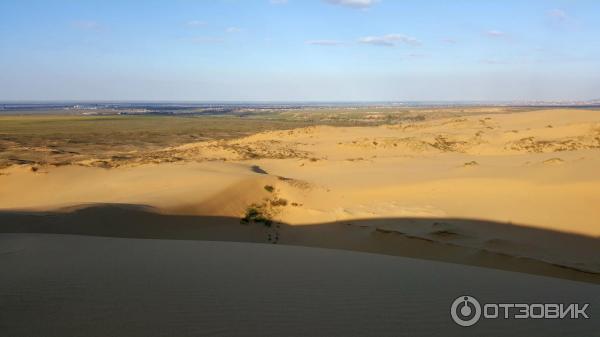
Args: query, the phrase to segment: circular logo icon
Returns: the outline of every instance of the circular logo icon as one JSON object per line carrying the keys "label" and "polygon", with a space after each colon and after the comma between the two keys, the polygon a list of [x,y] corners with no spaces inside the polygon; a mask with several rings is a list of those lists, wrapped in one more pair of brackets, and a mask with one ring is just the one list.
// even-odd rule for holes
{"label": "circular logo icon", "polygon": [[481,316],[481,307],[479,302],[474,298],[470,296],[463,295],[459,297],[452,303],[451,308],[451,315],[454,322],[461,326],[467,327],[473,325],[478,322]]}

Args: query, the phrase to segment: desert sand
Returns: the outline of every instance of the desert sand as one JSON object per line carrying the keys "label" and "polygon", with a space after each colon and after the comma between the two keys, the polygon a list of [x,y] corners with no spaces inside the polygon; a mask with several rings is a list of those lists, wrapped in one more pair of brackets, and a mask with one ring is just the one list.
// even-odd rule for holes
{"label": "desert sand", "polygon": [[95,167],[87,160],[60,167],[16,165],[0,170],[0,230],[7,232],[31,232],[68,233],[111,236],[260,242],[342,249],[422,258],[600,283],[600,111],[579,109],[549,109],[507,114],[487,114],[404,122],[388,125],[360,127],[313,126],[281,131],[264,132],[236,139],[203,141],[158,149],[150,154],[152,161],[131,161],[110,169]]}
{"label": "desert sand", "polygon": [[589,303],[592,316],[600,303],[600,291],[597,285],[517,273],[406,258],[334,250],[245,243],[194,241],[149,240],[46,234],[0,234],[0,306],[10,310],[2,310],[0,325],[3,336],[260,336],[590,336],[598,332],[598,322],[595,317],[585,320],[482,320],[468,328],[458,326],[450,319],[449,308],[453,300],[460,295],[471,295],[483,303],[505,302],[530,303],[542,302]]}

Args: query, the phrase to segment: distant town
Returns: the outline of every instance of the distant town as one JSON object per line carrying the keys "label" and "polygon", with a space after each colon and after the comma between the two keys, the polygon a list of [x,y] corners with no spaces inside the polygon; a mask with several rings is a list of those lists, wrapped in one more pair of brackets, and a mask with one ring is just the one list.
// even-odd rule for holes
{"label": "distant town", "polygon": [[594,108],[600,106],[600,99],[585,101],[484,101],[430,101],[372,102],[197,102],[68,102],[30,102],[26,103],[0,102],[0,114],[51,114],[55,113],[81,115],[224,115],[228,114],[239,115],[288,110],[294,110],[310,108],[315,109],[321,108],[325,109],[338,108],[350,109],[355,108],[369,108],[452,107],[469,107],[488,106],[511,107],[565,107]]}

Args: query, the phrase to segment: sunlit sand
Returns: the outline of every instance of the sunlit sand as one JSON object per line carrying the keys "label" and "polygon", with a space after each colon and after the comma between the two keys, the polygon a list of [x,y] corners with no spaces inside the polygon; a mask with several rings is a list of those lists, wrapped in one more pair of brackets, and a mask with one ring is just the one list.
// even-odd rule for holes
{"label": "sunlit sand", "polygon": [[93,158],[60,166],[13,165],[3,169],[0,178],[0,217],[8,232],[30,231],[135,237],[244,241],[334,248],[422,258],[553,276],[599,283],[600,265],[597,259],[600,211],[600,115],[596,110],[554,109],[512,113],[472,115],[360,127],[315,126],[259,133],[241,138],[195,142],[158,149],[108,169],[91,165]]}

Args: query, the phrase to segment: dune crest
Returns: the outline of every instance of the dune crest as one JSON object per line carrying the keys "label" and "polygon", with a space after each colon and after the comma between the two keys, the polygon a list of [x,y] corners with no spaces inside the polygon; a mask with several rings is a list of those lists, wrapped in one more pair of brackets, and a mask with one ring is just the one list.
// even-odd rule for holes
{"label": "dune crest", "polygon": [[[597,111],[553,109],[509,114],[492,114],[403,122],[393,125],[350,127],[315,126],[282,131],[268,131],[236,139],[195,142],[161,149],[131,160],[119,160],[119,167],[107,169],[84,163],[56,167],[46,166],[16,165],[0,171],[0,210],[4,212],[56,211],[77,204],[125,204],[146,205],[159,214],[187,216],[219,216],[268,224],[285,224],[285,229],[269,228],[271,242],[337,247],[335,236],[359,234],[364,246],[376,235],[386,240],[394,235],[447,247],[453,246],[479,253],[484,252],[531,259],[596,274],[600,267],[584,256],[597,256],[598,248],[563,249],[557,240],[541,241],[536,231],[515,231],[516,224],[544,230],[581,235],[597,241],[600,236],[600,116]],[[318,240],[302,235],[298,242],[285,238],[285,232],[298,225],[312,225],[293,233],[318,233]],[[447,222],[434,219],[473,219],[505,224],[501,226],[484,226],[481,222],[466,220]],[[339,244],[341,248],[360,249],[361,243]],[[329,233],[324,222],[342,230]],[[552,249],[567,253],[543,253]],[[424,221],[405,221],[401,219],[428,219]]]}

